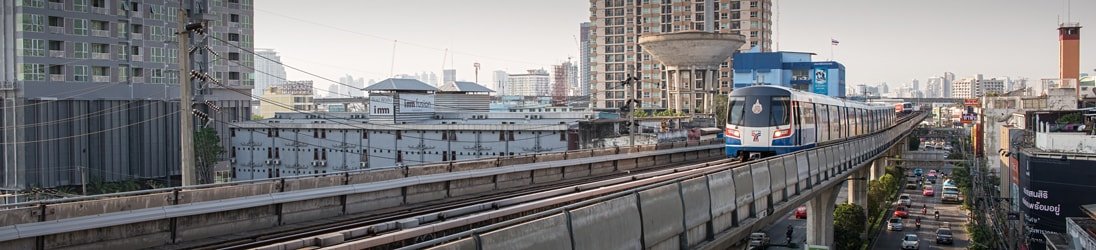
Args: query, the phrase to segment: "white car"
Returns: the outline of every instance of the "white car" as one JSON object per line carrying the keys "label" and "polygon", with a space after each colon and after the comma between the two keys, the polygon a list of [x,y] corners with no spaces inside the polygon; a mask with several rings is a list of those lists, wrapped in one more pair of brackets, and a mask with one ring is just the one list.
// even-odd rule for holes
{"label": "white car", "polygon": [[892,231],[903,231],[904,227],[901,219],[899,218],[893,218],[888,221],[887,226],[887,230]]}
{"label": "white car", "polygon": [[909,194],[901,194],[898,199],[899,204],[907,206],[907,207],[912,206],[912,202],[911,198]]}
{"label": "white car", "polygon": [[902,249],[919,249],[919,240],[917,235],[915,234],[906,234],[902,241],[901,246],[902,244]]}

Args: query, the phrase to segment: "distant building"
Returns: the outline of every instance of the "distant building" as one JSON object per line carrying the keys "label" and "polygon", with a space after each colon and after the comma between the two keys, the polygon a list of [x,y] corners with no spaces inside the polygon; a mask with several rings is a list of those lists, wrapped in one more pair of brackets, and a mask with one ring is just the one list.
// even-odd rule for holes
{"label": "distant building", "polygon": [[810,61],[813,53],[779,51],[781,52],[755,52],[735,53],[734,58],[734,88],[740,88],[755,85],[776,85],[836,97],[845,97],[845,67],[840,63],[831,61],[817,62]]}
{"label": "distant building", "polygon": [[[256,48],[255,52],[259,58],[255,62],[255,70],[259,72],[266,72],[254,74],[254,85],[252,91],[253,99],[258,99],[254,97],[261,97],[264,90],[270,86],[285,83],[287,77],[284,65],[281,64],[280,55],[274,49]],[[262,59],[261,57],[265,57],[273,60]]]}
{"label": "distant building", "polygon": [[571,96],[574,95],[574,89],[578,87],[578,66],[568,61],[557,65],[553,65],[551,90],[551,94],[556,102],[561,103],[565,101],[567,96]]}
{"label": "distant building", "polygon": [[954,97],[953,90],[953,86],[954,82],[956,79],[955,74],[951,72],[944,72],[943,76],[942,93],[943,97],[953,98]]}
{"label": "distant building", "polygon": [[973,98],[981,95],[977,83],[979,81],[975,78],[963,78],[952,83],[952,98]]}
{"label": "distant building", "polygon": [[269,86],[264,92],[264,99],[260,101],[260,111],[259,115],[265,118],[273,117],[277,112],[298,111],[312,111],[314,106],[313,98],[313,83],[310,79],[305,81],[292,81],[282,84]]}
{"label": "distant building", "polygon": [[547,71],[543,69],[531,69],[525,74],[511,74],[507,76],[507,91],[506,95],[529,96],[549,96],[551,79]]}
{"label": "distant building", "polygon": [[982,74],[978,74],[974,77],[961,79],[952,83],[952,98],[976,98],[989,95],[999,95],[1006,92],[1006,86],[1007,78],[997,79],[999,78],[984,78]]}
{"label": "distant building", "polygon": [[931,98],[948,97],[943,95],[944,77],[930,77],[926,83],[925,97]]}
{"label": "distant building", "polygon": [[443,72],[443,81],[439,84],[444,84],[453,82],[457,81],[456,74],[456,70],[454,69],[444,69]]}
{"label": "distant building", "polygon": [[563,151],[577,148],[577,138],[570,129],[580,121],[593,118],[595,114],[583,112],[527,113],[505,113],[485,112],[489,101],[488,88],[469,82],[459,82],[444,85],[439,89],[413,79],[387,79],[365,88],[370,92],[370,111],[366,113],[278,113],[272,118],[260,121],[237,122],[230,151],[234,160],[232,165],[237,180],[248,180],[362,169],[378,169],[417,164]]}
{"label": "distant building", "polygon": [[580,49],[580,55],[578,59],[579,76],[578,86],[573,87],[574,92],[573,93],[574,96],[587,96],[589,93],[591,82],[591,74],[590,65],[591,60],[590,56],[594,48],[591,40],[594,36],[591,22],[584,22],[580,24]]}
{"label": "distant building", "polygon": [[497,70],[493,72],[492,86],[497,95],[505,95],[509,93],[506,87],[509,83],[508,82],[508,76],[509,74],[505,71],[501,70]]}
{"label": "distant building", "polygon": [[356,97],[365,96],[361,89],[366,87],[365,82],[363,78],[355,78],[350,75],[346,75],[346,76],[339,78],[339,82],[343,85],[353,86],[354,87],[340,86],[340,95],[336,96],[336,98],[345,97]]}
{"label": "distant building", "polygon": [[999,79],[997,78],[991,78],[989,79],[982,79],[980,83],[982,90],[983,95],[997,95],[1002,94],[1006,92],[1006,83],[1008,80],[1008,78]]}

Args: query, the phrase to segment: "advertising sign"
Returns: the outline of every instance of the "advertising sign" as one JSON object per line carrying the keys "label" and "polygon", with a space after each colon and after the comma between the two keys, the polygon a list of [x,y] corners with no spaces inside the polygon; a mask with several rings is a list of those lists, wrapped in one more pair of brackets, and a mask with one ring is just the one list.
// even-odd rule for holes
{"label": "advertising sign", "polygon": [[393,106],[393,97],[385,95],[374,94],[369,96],[369,111],[371,115],[385,115],[390,116],[394,113]]}
{"label": "advertising sign", "polygon": [[[402,93],[404,94],[386,95],[371,95],[369,99],[371,115],[391,115],[396,112],[403,114],[408,113],[430,113],[434,112],[434,96],[426,94],[418,94]],[[393,104],[397,104],[399,107],[393,107]]]}
{"label": "advertising sign", "polygon": [[978,119],[977,114],[970,113],[966,113],[961,116],[961,122],[964,124],[969,124]]}
{"label": "advertising sign", "polygon": [[829,77],[827,69],[821,68],[815,68],[811,71],[813,71],[813,92],[819,94],[828,95],[828,89]]}
{"label": "advertising sign", "polygon": [[1024,219],[1033,231],[1051,234],[1065,234],[1066,217],[1086,216],[1079,206],[1096,203],[1096,195],[1090,195],[1096,192],[1096,186],[1091,185],[1091,175],[1077,173],[1090,173],[1096,167],[1096,162],[1088,160],[1049,158],[1038,158],[1020,153],[1020,208],[1025,214]]}
{"label": "advertising sign", "polygon": [[979,107],[980,107],[980,100],[978,99],[964,99],[964,106]]}

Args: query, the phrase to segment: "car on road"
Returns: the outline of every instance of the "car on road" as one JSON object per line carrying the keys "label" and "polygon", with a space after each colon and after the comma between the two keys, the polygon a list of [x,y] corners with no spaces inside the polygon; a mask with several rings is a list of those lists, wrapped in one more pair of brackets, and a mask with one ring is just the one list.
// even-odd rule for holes
{"label": "car on road", "polygon": [[907,206],[912,206],[912,200],[909,194],[901,194],[898,199],[898,203],[901,205]]}
{"label": "car on road", "polygon": [[923,169],[919,168],[917,168],[913,170],[914,175],[919,177],[923,175]]}
{"label": "car on road", "polygon": [[899,205],[895,207],[895,210],[893,214],[895,217],[904,218],[908,218],[909,215],[907,207],[902,205]]}
{"label": "car on road", "polygon": [[926,180],[927,181],[933,184],[935,184],[937,180],[937,176],[930,174],[931,175],[927,175]]}
{"label": "car on road", "polygon": [[956,187],[955,184],[954,180],[950,179],[945,179],[942,184],[945,188],[948,187]]}
{"label": "car on road", "polygon": [[909,190],[917,189],[919,185],[918,186],[918,182],[914,179],[912,178],[908,180],[905,186],[906,189],[911,189]]}
{"label": "car on road", "polygon": [[807,217],[807,208],[804,206],[800,206],[795,210],[794,215],[796,219],[806,219]]}
{"label": "car on road", "polygon": [[944,202],[959,202],[961,201],[959,197],[959,189],[955,187],[946,186],[942,188],[941,197],[941,201]]}
{"label": "car on road", "polygon": [[932,186],[930,185],[928,185],[924,187],[922,194],[925,196],[931,197],[935,195],[934,190]]}
{"label": "car on road", "polygon": [[917,235],[915,234],[906,234],[903,238],[901,243],[902,249],[919,249],[919,240]]}
{"label": "car on road", "polygon": [[937,244],[946,244],[950,245],[953,244],[953,235],[951,229],[946,227],[941,227],[936,230],[936,240],[935,240]]}
{"label": "car on road", "polygon": [[902,219],[898,218],[891,218],[887,223],[887,230],[892,231],[903,231],[904,229],[903,222],[902,224]]}

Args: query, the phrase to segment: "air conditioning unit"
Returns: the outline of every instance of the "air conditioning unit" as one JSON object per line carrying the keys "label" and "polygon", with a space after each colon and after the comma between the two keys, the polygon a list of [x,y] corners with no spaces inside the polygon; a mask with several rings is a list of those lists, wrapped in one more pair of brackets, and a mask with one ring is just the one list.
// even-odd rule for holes
{"label": "air conditioning unit", "polygon": [[318,162],[317,161],[313,161],[312,163],[311,161],[311,165],[314,167],[318,165]]}
{"label": "air conditioning unit", "polygon": [[273,164],[276,165],[280,165],[280,161],[279,159],[275,159],[274,161],[273,159]]}
{"label": "air conditioning unit", "polygon": [[326,167],[326,163],[328,162],[325,161],[319,161],[319,165],[322,166]]}
{"label": "air conditioning unit", "polygon": [[272,160],[266,160],[265,163],[266,165],[270,165],[272,164]]}
{"label": "air conditioning unit", "polygon": [[362,168],[366,168],[367,166],[367,162],[360,162],[360,167]]}

